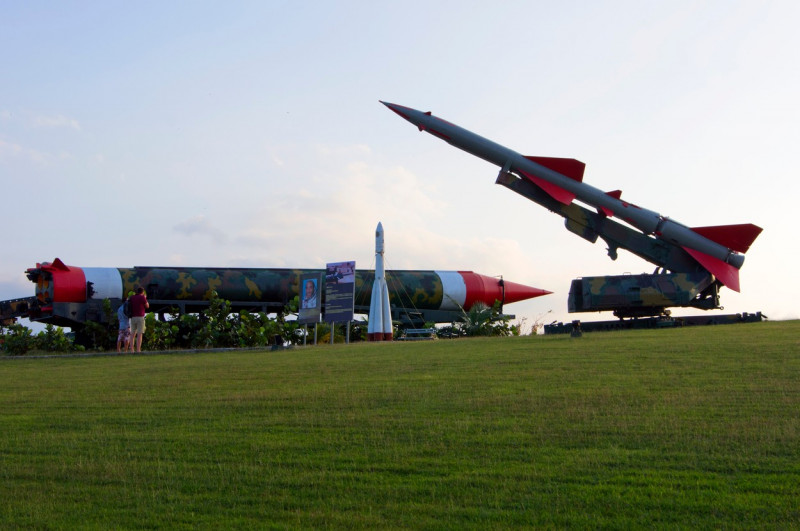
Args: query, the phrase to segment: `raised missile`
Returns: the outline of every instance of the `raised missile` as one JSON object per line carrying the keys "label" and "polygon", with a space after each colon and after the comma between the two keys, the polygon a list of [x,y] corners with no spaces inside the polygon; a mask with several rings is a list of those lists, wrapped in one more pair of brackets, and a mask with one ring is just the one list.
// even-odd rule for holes
{"label": "raised missile", "polygon": [[[300,275],[308,273],[324,274],[324,269],[218,268],[179,268],[137,267],[129,268],[79,267],[68,265],[57,258],[52,262],[39,263],[26,271],[26,275],[35,285],[35,299],[27,316],[33,320],[63,326],[76,326],[88,320],[102,321],[102,301],[106,298],[119,304],[124,294],[141,286],[147,291],[150,311],[159,312],[177,308],[183,313],[203,310],[213,292],[232,303],[232,310],[278,312],[299,293]],[[430,271],[396,270],[385,272],[392,309],[399,313],[419,313],[425,321],[450,322],[462,308],[467,310],[478,301],[491,306],[497,299],[504,305],[546,295],[552,292],[467,271]],[[375,275],[373,271],[359,269],[356,273],[355,306],[357,313],[367,313],[370,302],[370,291]]]}
{"label": "raised missile", "polygon": [[389,294],[385,273],[384,256],[385,246],[383,224],[379,222],[376,229],[375,238],[375,269],[372,293],[370,303],[368,329],[368,341],[393,340],[393,330]]}
{"label": "raised missile", "polygon": [[500,176],[512,173],[529,180],[558,202],[568,205],[576,200],[593,207],[603,216],[616,216],[647,235],[660,239],[682,248],[707,271],[716,277],[719,282],[733,290],[740,291],[739,271],[744,261],[744,254],[763,229],[755,225],[747,224],[690,228],[656,212],[643,208],[622,199],[620,190],[605,192],[582,182],[585,167],[584,163],[574,159],[533,156],[524,156],[512,150],[426,112],[422,112],[408,107],[381,101],[386,107],[424,131],[460,149],[500,167]]}

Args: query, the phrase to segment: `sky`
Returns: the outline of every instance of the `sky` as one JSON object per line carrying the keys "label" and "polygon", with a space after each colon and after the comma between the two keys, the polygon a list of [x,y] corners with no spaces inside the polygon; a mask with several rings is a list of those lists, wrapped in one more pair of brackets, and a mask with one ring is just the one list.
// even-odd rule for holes
{"label": "sky", "polygon": [[374,267],[374,228],[380,220],[385,228],[387,269],[469,270],[549,290],[554,294],[505,307],[528,327],[535,322],[611,319],[611,314],[567,314],[567,294],[573,277],[649,273],[655,266],[621,249],[616,262],[607,257],[602,241],[592,244],[565,230],[562,218],[494,183],[498,169],[415,128],[379,103],[379,99],[430,112],[523,154],[576,158],[586,163],[584,182],[601,189],[621,189],[625,199],[691,226],[754,223],[764,229],[747,254],[741,273],[741,293],[721,289],[722,314],[761,311],[772,320],[800,318],[796,205],[800,189],[795,160],[800,140],[800,3],[789,1],[444,1],[18,2],[0,0],[0,46],[4,51],[0,73],[0,180],[5,228],[0,253],[0,301],[35,294],[23,271],[57,257],[70,265],[90,267],[177,266],[322,268],[326,262],[355,260],[358,268]]}

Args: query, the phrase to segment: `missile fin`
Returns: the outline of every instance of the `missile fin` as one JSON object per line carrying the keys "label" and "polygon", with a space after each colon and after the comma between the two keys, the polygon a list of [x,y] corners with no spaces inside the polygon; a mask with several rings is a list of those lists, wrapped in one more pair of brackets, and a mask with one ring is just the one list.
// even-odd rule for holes
{"label": "missile fin", "polygon": [[753,224],[741,224],[737,225],[730,225],[699,227],[692,228],[693,231],[719,244],[741,253],[746,253],[753,242],[763,230],[763,229]]}
{"label": "missile fin", "polygon": [[520,171],[520,173],[546,192],[549,195],[554,199],[566,205],[570,205],[575,198],[577,196],[573,193],[536,176]]}
{"label": "missile fin", "polygon": [[735,291],[740,292],[739,270],[727,263],[714,257],[687,247],[683,247],[685,251],[698,261],[702,266],[717,278],[722,284]]}
{"label": "missile fin", "polygon": [[[598,213],[606,217],[613,217],[613,211],[607,208],[603,207],[598,207]],[[616,190],[607,192],[606,191],[606,195],[617,199],[621,199],[621,190]]]}
{"label": "missile fin", "polygon": [[557,172],[578,182],[582,182],[585,168],[585,163],[574,159],[551,157],[528,156],[524,157],[532,161],[553,171]]}
{"label": "missile fin", "polygon": [[69,271],[70,269],[69,267],[60,260],[60,258],[55,258],[51,265],[52,269],[57,269],[63,271]]}

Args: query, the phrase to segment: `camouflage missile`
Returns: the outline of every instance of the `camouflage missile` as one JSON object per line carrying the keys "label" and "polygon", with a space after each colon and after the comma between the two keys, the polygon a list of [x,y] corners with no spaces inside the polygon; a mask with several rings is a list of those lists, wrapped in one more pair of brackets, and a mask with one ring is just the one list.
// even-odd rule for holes
{"label": "camouflage missile", "polygon": [[[324,269],[211,268],[164,267],[103,268],[69,266],[57,258],[51,263],[40,263],[26,271],[27,277],[34,283],[38,309],[30,315],[32,320],[67,326],[95,319],[91,312],[95,312],[104,299],[119,301],[129,292],[141,286],[146,290],[152,311],[177,307],[182,312],[199,311],[206,306],[213,293],[232,303],[233,308],[272,312],[277,312],[299,294],[299,278],[306,273],[324,273]],[[505,305],[552,293],[548,291],[467,271],[439,271],[396,270],[385,272],[392,309],[420,311],[438,322],[449,322],[453,312],[467,310],[479,301],[491,306],[497,300]],[[356,273],[355,306],[358,313],[367,313],[375,271],[361,270]]]}
{"label": "camouflage missile", "polygon": [[724,285],[736,291],[740,291],[739,271],[744,261],[744,254],[763,229],[755,225],[747,224],[689,228],[667,217],[622,200],[620,190],[605,192],[582,182],[585,164],[574,159],[532,156],[525,156],[465,129],[425,112],[386,102],[381,102],[392,111],[424,131],[460,149],[500,167],[498,182],[506,175],[514,173],[530,181],[562,205],[570,205],[576,199],[596,209],[604,217],[617,216],[646,235],[651,236],[682,248],[701,266]]}

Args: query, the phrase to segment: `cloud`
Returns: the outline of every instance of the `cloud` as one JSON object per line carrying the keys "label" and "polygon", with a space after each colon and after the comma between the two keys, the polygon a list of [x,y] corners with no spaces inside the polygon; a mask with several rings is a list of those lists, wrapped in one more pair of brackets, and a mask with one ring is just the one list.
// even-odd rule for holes
{"label": "cloud", "polygon": [[47,128],[60,128],[64,127],[73,129],[77,131],[81,131],[81,127],[79,123],[76,119],[71,118],[58,114],[60,115],[47,116],[41,115],[34,117],[34,124],[36,127]]}
{"label": "cloud", "polygon": [[393,269],[424,269],[469,270],[492,276],[502,274],[514,282],[537,284],[533,278],[531,258],[514,237],[498,231],[474,231],[469,228],[470,218],[489,219],[485,212],[463,213],[459,201],[461,197],[450,188],[443,192],[440,186],[426,182],[404,166],[382,166],[363,161],[370,150],[358,147],[351,149],[343,148],[320,150],[345,154],[337,164],[318,164],[327,169],[326,175],[306,179],[287,178],[288,187],[277,183],[269,188],[269,199],[244,216],[231,242],[235,248],[227,256],[230,264],[243,267],[319,267],[326,262],[355,259],[358,267],[366,269],[374,265],[374,229],[379,220],[384,224],[387,241],[387,265]]}
{"label": "cloud", "polygon": [[0,159],[1,159],[7,156],[16,156],[21,154],[24,152],[24,148],[21,145],[0,140]]}
{"label": "cloud", "polygon": [[40,165],[47,165],[52,158],[50,154],[33,149],[25,147],[19,144],[0,140],[0,162],[14,158],[21,158]]}
{"label": "cloud", "polygon": [[201,214],[178,223],[172,228],[177,232],[190,237],[198,235],[207,237],[217,244],[223,244],[227,242],[227,235],[222,231],[214,226]]}
{"label": "cloud", "polygon": [[[423,186],[414,174],[401,167],[379,167],[360,161],[343,161],[324,176],[310,179],[285,179],[292,184],[285,186],[278,184],[270,187],[268,199],[251,209],[235,239],[237,243],[248,249],[268,249],[270,262],[276,265],[297,265],[296,261],[316,261],[354,252],[361,248],[369,249],[372,242],[370,237],[378,220],[405,231],[416,232],[424,231],[424,226],[439,218],[446,204],[438,198],[434,188]],[[423,221],[420,211],[427,213]],[[286,258],[295,264],[284,263]]]}

